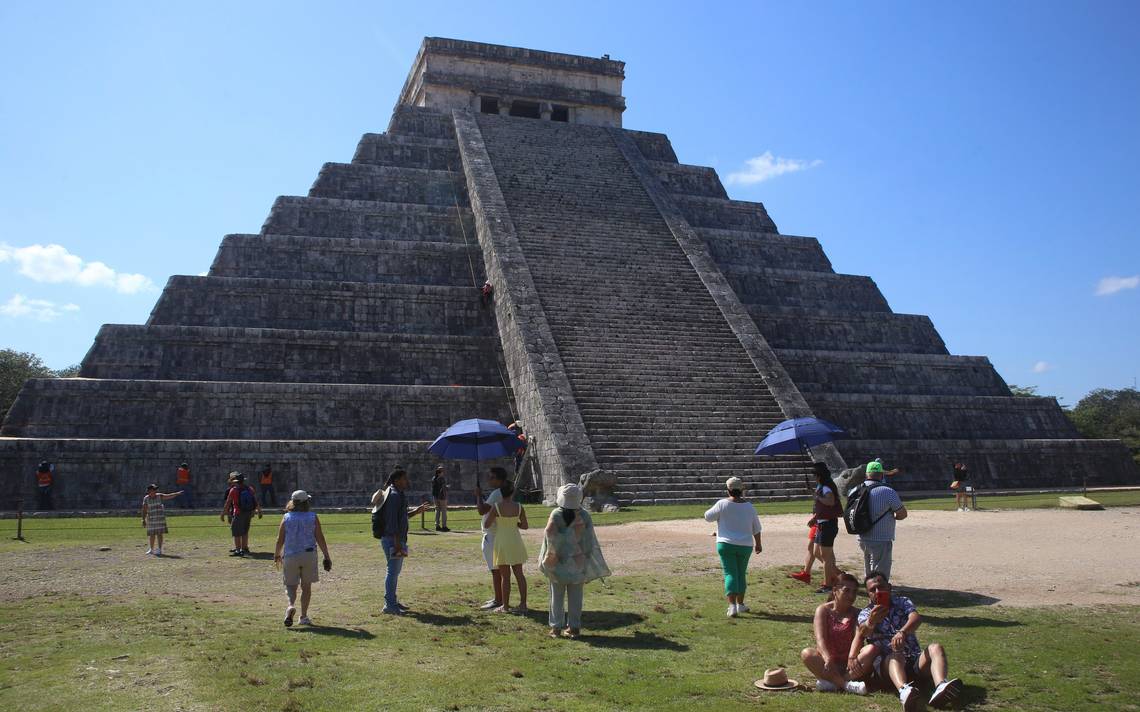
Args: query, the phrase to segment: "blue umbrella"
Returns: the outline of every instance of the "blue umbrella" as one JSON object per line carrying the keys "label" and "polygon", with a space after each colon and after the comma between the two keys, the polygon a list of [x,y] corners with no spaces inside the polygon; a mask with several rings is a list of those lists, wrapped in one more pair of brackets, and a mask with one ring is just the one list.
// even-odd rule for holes
{"label": "blue umbrella", "polygon": [[464,459],[478,461],[512,455],[522,444],[514,433],[497,421],[482,419],[469,419],[456,422],[441,434],[427,449],[432,453],[448,459]]}
{"label": "blue umbrella", "polygon": [[754,453],[758,455],[771,455],[804,453],[808,448],[848,436],[845,431],[831,422],[813,417],[803,417],[783,421],[772,429],[759,444]]}

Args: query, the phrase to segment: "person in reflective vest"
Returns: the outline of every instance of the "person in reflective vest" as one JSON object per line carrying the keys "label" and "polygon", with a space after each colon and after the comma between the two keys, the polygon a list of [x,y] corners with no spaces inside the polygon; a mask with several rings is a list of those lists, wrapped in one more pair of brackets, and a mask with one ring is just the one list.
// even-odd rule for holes
{"label": "person in reflective vest", "polygon": [[36,471],[37,493],[37,502],[39,510],[50,510],[54,509],[52,494],[54,482],[54,465],[46,461],[40,463]]}
{"label": "person in reflective vest", "polygon": [[261,493],[261,502],[262,506],[267,506],[271,501],[274,507],[277,505],[274,486],[273,485],[273,473],[270,465],[266,464],[265,468],[260,472],[259,482]]}

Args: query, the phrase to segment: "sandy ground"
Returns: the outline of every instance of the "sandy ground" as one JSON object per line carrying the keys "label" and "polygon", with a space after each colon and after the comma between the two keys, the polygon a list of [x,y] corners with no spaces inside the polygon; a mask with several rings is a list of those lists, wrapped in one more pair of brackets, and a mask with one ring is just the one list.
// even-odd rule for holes
{"label": "sandy ground", "polygon": [[[923,589],[951,605],[1006,605],[1010,606],[1140,604],[1140,508],[1114,508],[1103,511],[1031,510],[969,512],[915,512],[898,525],[893,577],[899,586]],[[101,552],[95,540],[89,545],[67,546],[48,552],[32,548],[0,554],[8,578],[0,590],[0,603],[55,593],[128,597],[158,594],[215,602],[248,600],[251,591],[277,586],[280,575],[271,568],[268,541],[255,541],[259,561],[233,560],[220,552],[229,544],[220,525],[216,546],[179,541],[175,519],[167,557],[160,561],[142,555],[145,538]],[[598,534],[614,575],[651,572],[663,575],[720,576],[712,525],[697,519],[598,527]],[[419,548],[424,533],[412,538],[413,558],[404,575],[436,581],[480,572],[481,568],[477,531],[447,535],[452,544],[439,549]],[[806,514],[763,517],[764,553],[752,559],[751,569],[802,566],[806,547]],[[322,596],[350,596],[361,580],[376,581],[382,558],[374,545],[334,543],[335,574],[321,579]],[[855,539],[841,531],[835,547],[840,567],[859,575],[863,559]],[[541,522],[525,534],[531,557],[526,570],[535,577]]]}
{"label": "sandy ground", "polygon": [[[1140,508],[1113,508],[1102,511],[1036,510],[961,512],[916,511],[898,525],[893,560],[893,580],[900,586],[975,594],[975,603],[1015,606],[1125,604],[1140,604]],[[715,565],[713,526],[698,520],[639,523],[597,529],[608,560],[614,571],[657,568],[681,556],[705,556]],[[764,553],[753,558],[752,567],[802,566],[806,551],[807,515],[782,515],[762,518]],[[839,566],[860,576],[863,557],[854,536],[847,536],[842,527],[835,549]]]}

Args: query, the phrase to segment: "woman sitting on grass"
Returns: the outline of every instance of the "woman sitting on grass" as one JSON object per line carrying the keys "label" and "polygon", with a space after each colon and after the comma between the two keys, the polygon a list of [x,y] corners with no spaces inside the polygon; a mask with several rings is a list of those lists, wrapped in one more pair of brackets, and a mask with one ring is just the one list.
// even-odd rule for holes
{"label": "woman sitting on grass", "polygon": [[720,500],[704,514],[705,521],[717,523],[717,551],[721,560],[728,603],[727,615],[734,618],[750,609],[744,604],[747,566],[754,547],[756,554],[762,553],[761,524],[754,506],[743,498],[744,486],[741,478],[731,477],[725,482],[729,497]]}
{"label": "woman sitting on grass", "polygon": [[502,501],[496,504],[488,514],[486,529],[496,528],[493,549],[493,564],[498,569],[502,584],[502,598],[501,605],[493,610],[497,612],[509,612],[510,584],[510,576],[512,569],[519,588],[520,600],[519,613],[527,614],[527,585],[523,570],[523,565],[527,558],[527,552],[520,531],[529,528],[525,511],[521,505],[513,501],[514,485],[508,480],[498,489],[503,497]]}
{"label": "woman sitting on grass", "polygon": [[817,648],[804,648],[800,656],[805,666],[817,678],[816,689],[823,692],[835,692],[841,690],[860,695],[867,694],[866,683],[851,680],[852,673],[847,663],[856,631],[860,610],[852,605],[857,597],[858,580],[850,573],[840,573],[833,587],[831,600],[817,607],[814,618],[814,634]]}
{"label": "woman sitting on grass", "polygon": [[[589,513],[581,509],[583,491],[578,484],[562,485],[556,495],[557,507],[551,514],[545,529],[545,534],[539,557],[539,569],[548,579],[550,587],[549,636],[557,639],[563,631],[571,640],[580,636],[584,584],[592,580],[609,576],[610,572],[602,555]],[[564,605],[568,601],[568,612],[564,614]]]}
{"label": "woman sitting on grass", "polygon": [[332,563],[318,517],[315,512],[310,511],[310,495],[302,489],[293,492],[279,527],[274,556],[275,565],[282,565],[283,578],[289,602],[283,623],[287,627],[292,626],[296,610],[295,606],[298,584],[301,588],[301,625],[312,625],[308,612],[311,596],[311,585],[319,580],[318,563],[316,550],[318,545],[323,555],[323,565],[326,571],[331,571]]}
{"label": "woman sitting on grass", "polygon": [[142,505],[142,522],[148,536],[149,546],[145,554],[158,556],[162,556],[163,537],[168,531],[166,521],[163,501],[177,497],[182,494],[181,490],[171,494],[158,493],[158,484],[149,484]]}

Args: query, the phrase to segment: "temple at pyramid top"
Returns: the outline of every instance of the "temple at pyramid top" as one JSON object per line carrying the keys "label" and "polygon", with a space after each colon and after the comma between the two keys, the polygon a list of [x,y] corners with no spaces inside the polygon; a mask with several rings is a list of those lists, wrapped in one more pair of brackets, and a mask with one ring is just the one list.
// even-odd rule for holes
{"label": "temple at pyramid top", "polygon": [[625,64],[605,56],[597,58],[444,38],[424,38],[399,98],[398,105],[442,110],[469,109],[474,112],[621,128],[625,101],[621,93]]}

